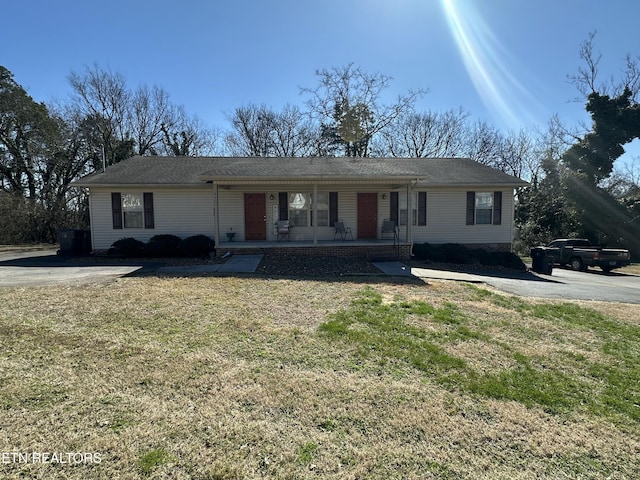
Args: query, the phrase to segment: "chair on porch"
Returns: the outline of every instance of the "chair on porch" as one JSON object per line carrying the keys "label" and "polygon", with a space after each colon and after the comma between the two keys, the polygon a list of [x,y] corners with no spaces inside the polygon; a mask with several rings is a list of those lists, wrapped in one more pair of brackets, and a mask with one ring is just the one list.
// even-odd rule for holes
{"label": "chair on porch", "polygon": [[386,219],[383,222],[382,230],[382,234],[393,234],[394,247],[397,243],[399,246],[399,229],[394,220]]}
{"label": "chair on porch", "polygon": [[351,227],[345,227],[344,222],[340,221],[338,221],[334,223],[335,231],[334,236],[334,240],[336,240],[336,237],[339,235],[342,241],[345,241],[348,235],[353,241],[352,231],[351,233]]}
{"label": "chair on porch", "polygon": [[281,238],[286,238],[287,241],[289,241],[289,236],[291,228],[290,225],[289,220],[278,220],[276,224],[276,229],[277,241],[279,242]]}

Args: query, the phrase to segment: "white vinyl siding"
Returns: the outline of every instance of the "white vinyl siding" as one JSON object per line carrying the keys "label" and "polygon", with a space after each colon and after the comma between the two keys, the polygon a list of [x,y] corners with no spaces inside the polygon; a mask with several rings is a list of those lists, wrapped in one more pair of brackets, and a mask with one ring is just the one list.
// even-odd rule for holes
{"label": "white vinyl siding", "polygon": [[[486,224],[466,225],[467,189],[429,189],[427,195],[427,226],[413,226],[413,243],[420,243],[427,242],[436,244],[445,243],[478,244],[487,244],[508,243],[512,242],[513,226],[513,190],[488,187],[482,191],[502,191],[502,220],[500,225]],[[402,238],[404,228],[400,230]]]}
{"label": "white vinyl siding", "polygon": [[[167,233],[185,237],[202,233],[213,238],[215,234],[215,187],[209,184],[195,187],[172,187],[90,188],[90,201],[93,250],[107,250],[115,240],[125,237],[132,237],[145,242],[154,235]],[[468,188],[429,188],[421,191],[427,191],[427,225],[412,225],[412,242],[482,244],[511,243],[513,231],[513,189],[490,186],[484,186],[476,191],[502,191],[502,225],[466,225],[466,198]],[[256,185],[233,185],[229,188],[218,187],[219,223],[220,241],[227,241],[225,233],[231,230],[236,233],[234,241],[245,241],[244,204],[244,193],[264,193],[266,202],[267,241],[276,241],[273,225],[278,219],[279,193],[312,192],[310,185],[279,184],[266,186]],[[381,230],[384,220],[390,218],[390,191],[406,192],[406,187],[393,190],[381,185],[343,185],[327,184],[318,186],[318,194],[338,192],[338,219],[350,228],[357,241],[357,193],[377,192],[378,213],[377,218],[377,237],[382,238]],[[155,225],[154,229],[134,228],[114,230],[112,219],[111,192],[138,193],[143,192],[153,192]],[[313,241],[314,226],[310,226],[293,228],[290,235],[290,241]],[[325,221],[319,216],[319,225],[315,227],[318,240],[334,240],[335,227],[321,225]],[[407,226],[400,226],[400,241],[407,241]]]}
{"label": "white vinyl siding", "polygon": [[[165,234],[172,234],[185,238],[192,235],[203,234],[213,238],[214,232],[213,209],[213,190],[210,185],[203,188],[122,188],[122,187],[106,189],[92,187],[90,191],[91,229],[93,250],[107,250],[116,240],[126,237],[132,237],[145,242],[154,235]],[[137,228],[114,229],[112,219],[111,193],[115,191],[119,192],[124,196],[130,193],[139,194],[142,190],[153,193],[155,225],[153,229]]]}

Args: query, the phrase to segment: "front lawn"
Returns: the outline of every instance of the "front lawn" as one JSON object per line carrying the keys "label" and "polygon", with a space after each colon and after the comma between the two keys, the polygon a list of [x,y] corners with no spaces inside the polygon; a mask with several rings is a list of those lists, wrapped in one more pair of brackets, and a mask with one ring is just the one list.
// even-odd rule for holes
{"label": "front lawn", "polygon": [[145,278],[124,278],[109,284],[66,287],[0,289],[0,477],[5,478],[101,479],[106,478],[247,479],[257,478],[396,479],[640,478],[640,327],[635,306],[533,301],[500,294],[480,287],[441,281],[428,285],[389,283],[382,279],[334,282],[307,280],[242,278]]}

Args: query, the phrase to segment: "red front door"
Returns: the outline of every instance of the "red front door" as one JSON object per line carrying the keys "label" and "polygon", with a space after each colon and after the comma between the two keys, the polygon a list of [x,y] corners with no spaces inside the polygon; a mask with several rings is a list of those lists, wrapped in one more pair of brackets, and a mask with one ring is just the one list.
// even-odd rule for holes
{"label": "red front door", "polygon": [[377,238],[377,193],[358,193],[357,204],[357,214],[358,218],[357,223],[357,234],[358,238]]}
{"label": "red front door", "polygon": [[266,240],[266,201],[265,194],[261,193],[257,194],[244,194],[245,206],[245,238],[247,241],[252,240]]}

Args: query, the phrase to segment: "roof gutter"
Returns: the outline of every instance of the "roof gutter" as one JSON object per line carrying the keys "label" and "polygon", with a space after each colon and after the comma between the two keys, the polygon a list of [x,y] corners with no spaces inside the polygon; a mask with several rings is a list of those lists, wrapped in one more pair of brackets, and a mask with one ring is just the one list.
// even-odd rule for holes
{"label": "roof gutter", "polygon": [[311,182],[320,181],[359,181],[394,182],[407,182],[415,179],[415,176],[385,176],[363,175],[339,175],[325,175],[303,176],[299,175],[291,176],[276,176],[272,175],[266,176],[231,176],[209,175],[203,175],[198,178],[203,181],[230,182],[247,182],[258,183],[262,182],[295,181],[307,181]]}
{"label": "roof gutter", "polygon": [[186,188],[201,187],[210,187],[210,183],[201,182],[195,183],[129,183],[99,183],[95,182],[85,183],[81,181],[72,182],[71,187],[88,188],[158,188],[156,187],[171,188],[181,188],[188,187]]}

